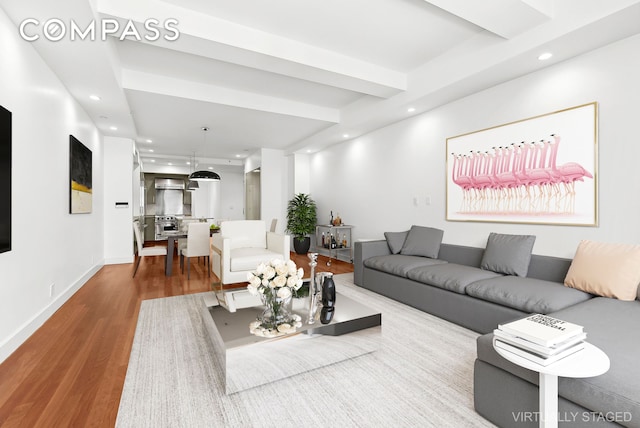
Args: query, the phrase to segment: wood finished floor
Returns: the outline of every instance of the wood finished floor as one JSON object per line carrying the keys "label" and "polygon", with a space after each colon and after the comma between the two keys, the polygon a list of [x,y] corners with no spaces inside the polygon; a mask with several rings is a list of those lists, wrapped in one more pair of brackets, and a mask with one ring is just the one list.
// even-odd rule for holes
{"label": "wood finished floor", "polygon": [[[104,266],[16,351],[0,365],[0,427],[112,427],[115,423],[140,306],[142,300],[209,291],[211,282],[216,276],[207,277],[206,264],[192,262],[190,280],[179,272],[178,257],[174,257],[173,277],[164,277],[164,257],[145,257],[141,262],[136,278],[132,278],[133,264]],[[339,274],[353,271],[353,264],[334,260],[331,267],[326,266],[327,257],[320,256],[317,271],[329,271]],[[309,275],[308,257],[292,253],[291,258]]]}

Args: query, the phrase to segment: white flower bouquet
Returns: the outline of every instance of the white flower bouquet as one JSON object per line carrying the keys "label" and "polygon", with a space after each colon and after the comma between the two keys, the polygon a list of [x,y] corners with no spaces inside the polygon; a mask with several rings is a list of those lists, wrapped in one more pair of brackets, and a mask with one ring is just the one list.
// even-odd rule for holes
{"label": "white flower bouquet", "polygon": [[290,314],[286,307],[287,303],[291,300],[293,293],[302,287],[304,272],[302,268],[297,268],[294,262],[290,260],[284,261],[280,259],[275,259],[268,263],[262,263],[258,265],[255,271],[248,273],[247,278],[249,283],[247,289],[251,294],[260,296],[265,306],[264,312],[258,316],[258,320],[250,324],[250,330],[252,334],[267,337],[272,337],[293,332],[301,325],[301,319],[298,315]]}

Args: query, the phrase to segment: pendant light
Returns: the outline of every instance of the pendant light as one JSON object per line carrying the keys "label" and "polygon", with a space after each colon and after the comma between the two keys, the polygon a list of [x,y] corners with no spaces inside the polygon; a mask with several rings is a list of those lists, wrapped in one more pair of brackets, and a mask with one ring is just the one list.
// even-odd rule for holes
{"label": "pendant light", "polygon": [[[204,170],[195,171],[189,175],[189,180],[194,181],[218,181],[222,178],[218,174],[212,171]],[[204,142],[206,148],[206,134],[209,130],[207,126],[201,128],[203,132]],[[195,154],[194,156],[194,163],[195,161]]]}
{"label": "pendant light", "polygon": [[[188,181],[186,189],[186,190],[191,192],[199,188],[199,185],[197,181],[189,180]],[[191,166],[190,169],[192,173],[195,168],[195,151],[193,154],[193,158],[191,159],[190,157],[190,162],[189,162]]]}

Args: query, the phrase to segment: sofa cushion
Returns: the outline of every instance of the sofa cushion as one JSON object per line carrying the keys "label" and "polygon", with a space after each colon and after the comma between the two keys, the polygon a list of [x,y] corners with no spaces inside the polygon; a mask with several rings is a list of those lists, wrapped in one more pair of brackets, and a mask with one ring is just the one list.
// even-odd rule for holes
{"label": "sofa cushion", "polygon": [[640,414],[640,366],[637,359],[640,354],[640,318],[640,301],[623,301],[607,298],[597,297],[583,303],[552,314],[556,318],[583,325],[587,335],[587,341],[600,348],[608,355],[611,364],[608,372],[596,377],[581,379],[560,379],[559,391],[562,396],[589,409],[606,412],[630,412],[634,418],[631,426],[638,426],[638,422],[635,418]]}
{"label": "sofa cushion", "polygon": [[440,264],[444,264],[448,263],[445,261],[423,257],[411,256],[399,255],[386,255],[370,257],[363,261],[366,267],[374,269],[403,277],[405,277],[410,270],[422,266],[428,266]]}
{"label": "sofa cushion", "polygon": [[399,254],[413,256],[420,256],[432,258],[437,258],[443,235],[443,230],[427,227],[413,225],[409,231]]}
{"label": "sofa cushion", "polygon": [[409,271],[406,276],[413,280],[461,294],[465,294],[465,290],[468,285],[472,283],[483,279],[496,277],[501,275],[494,272],[486,271],[478,268],[452,263],[440,265],[418,267]]}
{"label": "sofa cushion", "polygon": [[622,300],[636,300],[638,293],[638,285],[640,281],[640,245],[614,244],[582,240],[579,245],[564,282],[567,286],[589,292],[600,296],[616,298]]}
{"label": "sofa cushion", "polygon": [[254,270],[261,263],[265,263],[277,258],[282,259],[282,254],[263,248],[248,247],[246,248],[240,248],[232,249],[230,253],[231,260],[230,267],[230,271],[234,272]]}
{"label": "sofa cushion", "polygon": [[405,241],[408,234],[408,230],[403,232],[385,232],[384,235],[388,245],[389,249],[392,254],[396,254],[400,253]]}
{"label": "sofa cushion", "polygon": [[566,287],[559,283],[529,278],[524,278],[512,276],[504,276],[480,281],[469,285],[466,289],[466,293],[471,296],[522,311],[526,313],[540,313],[547,314],[590,299],[594,296],[584,292]]}
{"label": "sofa cushion", "polygon": [[529,235],[513,235],[490,233],[485,251],[481,263],[481,268],[504,274],[525,277],[527,274],[533,246],[535,241],[535,236]]}

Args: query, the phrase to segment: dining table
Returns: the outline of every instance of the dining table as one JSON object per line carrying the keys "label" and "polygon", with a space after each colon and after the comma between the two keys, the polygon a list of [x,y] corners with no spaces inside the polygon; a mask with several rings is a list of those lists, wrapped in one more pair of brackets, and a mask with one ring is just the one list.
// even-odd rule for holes
{"label": "dining table", "polygon": [[167,230],[160,235],[167,238],[167,252],[165,262],[165,276],[171,277],[172,273],[173,255],[175,248],[175,243],[178,238],[187,238],[187,233],[183,231],[177,230]]}

